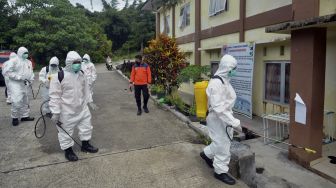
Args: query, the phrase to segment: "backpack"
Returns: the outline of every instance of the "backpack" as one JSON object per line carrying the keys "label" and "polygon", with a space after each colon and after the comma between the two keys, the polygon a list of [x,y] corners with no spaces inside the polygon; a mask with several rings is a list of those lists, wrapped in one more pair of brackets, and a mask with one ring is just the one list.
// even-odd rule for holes
{"label": "backpack", "polygon": [[219,76],[217,75],[215,75],[210,78],[212,79],[219,79],[222,83],[223,85],[224,83],[223,79]]}
{"label": "backpack", "polygon": [[[58,79],[60,83],[61,83],[64,78],[64,71],[62,70],[61,69],[58,73]],[[84,71],[82,70],[79,71],[82,72],[84,75]]]}
{"label": "backpack", "polygon": [[[212,79],[219,79],[222,83],[223,84],[224,84],[224,80],[219,76],[217,75],[215,75],[210,78]],[[207,110],[206,115],[207,117],[209,113],[209,110]]]}
{"label": "backpack", "polygon": [[[49,66],[46,66],[46,72],[48,75],[49,71]],[[63,68],[59,67],[59,71],[62,71],[62,69]]]}

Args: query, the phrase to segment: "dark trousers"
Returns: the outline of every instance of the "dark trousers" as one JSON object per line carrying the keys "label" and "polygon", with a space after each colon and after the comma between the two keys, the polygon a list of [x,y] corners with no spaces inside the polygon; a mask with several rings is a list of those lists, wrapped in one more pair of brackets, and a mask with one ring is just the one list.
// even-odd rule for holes
{"label": "dark trousers", "polygon": [[141,90],[143,94],[144,105],[142,106],[145,108],[147,108],[147,104],[149,99],[149,93],[147,85],[135,85],[134,88],[135,97],[138,109],[139,110],[141,110]]}

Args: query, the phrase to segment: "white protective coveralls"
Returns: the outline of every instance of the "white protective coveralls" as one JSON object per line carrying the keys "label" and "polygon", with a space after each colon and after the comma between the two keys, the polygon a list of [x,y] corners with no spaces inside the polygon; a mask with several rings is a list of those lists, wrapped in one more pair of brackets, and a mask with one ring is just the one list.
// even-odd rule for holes
{"label": "white protective coveralls", "polygon": [[7,97],[6,102],[8,103],[12,103],[11,96],[10,85],[9,81],[9,77],[7,76],[7,72],[9,68],[11,63],[15,61],[17,61],[17,54],[15,52],[11,52],[13,53],[10,53],[9,60],[5,62],[4,63],[2,69],[2,73],[5,78],[5,82],[7,90]]}
{"label": "white protective coveralls", "polygon": [[[47,74],[47,69],[46,67],[42,68],[39,74],[39,81],[43,84],[41,87],[41,94],[43,101],[48,101],[49,99],[49,91],[50,81],[53,79],[58,79],[57,72],[58,74],[59,68],[59,59],[56,57],[52,57],[49,62],[49,63],[48,67],[49,71]],[[50,109],[49,108],[49,104],[47,103],[45,103],[42,108],[44,114],[45,113],[51,113]],[[58,66],[54,68],[50,65],[56,65]]]}
{"label": "white protective coveralls", "polygon": [[[88,83],[86,78],[84,74],[80,71],[76,73],[72,70],[72,66],[73,62],[77,61],[81,62],[82,60],[80,56],[77,52],[72,51],[67,54],[66,61],[66,65],[64,69],[64,78],[61,83],[58,79],[52,79],[50,85],[49,91],[49,95],[50,99],[49,104],[50,109],[53,115],[60,116],[59,121],[63,123],[62,126],[72,137],[75,127],[78,127],[79,131],[78,133],[81,141],[87,141],[91,139],[92,131],[93,128],[91,124],[91,115],[90,111],[88,107],[88,103],[92,102],[92,98],[90,92]],[[62,150],[66,150],[74,145],[74,141],[62,130],[57,126],[58,130],[58,137],[60,144]]]}
{"label": "white protective coveralls", "polygon": [[91,59],[89,55],[87,54],[86,53],[83,57],[82,70],[84,71],[85,75],[87,78],[90,89],[91,95],[93,95],[93,90],[94,84],[96,80],[97,76],[96,69],[94,65],[91,61]]}
{"label": "white protective coveralls", "polygon": [[[213,163],[214,169],[217,174],[227,173],[229,169],[228,165],[230,161],[230,148],[231,142],[227,135],[226,130],[226,126],[232,126],[236,128],[240,127],[240,120],[233,117],[233,113],[232,109],[234,106],[236,99],[236,94],[233,88],[230,83],[230,79],[228,75],[230,71],[234,69],[237,65],[236,59],[230,55],[224,55],[221,60],[217,72],[214,74],[219,76],[224,80],[224,85],[220,79],[211,79],[207,88],[206,91],[208,99],[209,109],[209,113],[207,117],[207,125],[212,143],[204,149],[204,153],[208,158],[213,159]],[[229,128],[228,131],[232,139],[233,133],[233,129]]]}
{"label": "white protective coveralls", "polygon": [[25,79],[32,83],[34,80],[34,76],[32,64],[30,60],[24,58],[23,55],[29,51],[24,47],[19,47],[17,54],[17,60],[12,62],[8,68],[6,74],[9,78],[9,83],[11,95],[12,103],[12,118],[22,118],[29,117],[30,112],[29,105],[29,99],[28,92],[30,91],[29,84],[25,83]]}

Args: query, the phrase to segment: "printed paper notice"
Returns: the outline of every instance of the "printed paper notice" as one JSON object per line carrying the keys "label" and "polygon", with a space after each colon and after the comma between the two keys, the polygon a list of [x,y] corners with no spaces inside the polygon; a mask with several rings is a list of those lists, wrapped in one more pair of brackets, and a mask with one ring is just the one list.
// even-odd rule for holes
{"label": "printed paper notice", "polygon": [[306,115],[307,111],[306,106],[304,102],[300,96],[299,94],[296,94],[295,100],[296,104],[295,111],[295,122],[306,125]]}

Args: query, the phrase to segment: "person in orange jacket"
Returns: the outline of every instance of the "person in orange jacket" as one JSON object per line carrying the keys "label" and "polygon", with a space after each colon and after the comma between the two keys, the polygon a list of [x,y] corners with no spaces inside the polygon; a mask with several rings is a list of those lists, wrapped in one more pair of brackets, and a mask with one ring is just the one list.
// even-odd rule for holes
{"label": "person in orange jacket", "polygon": [[141,102],[141,92],[142,90],[144,102],[143,107],[145,113],[149,113],[148,107],[147,105],[149,98],[149,96],[148,85],[151,84],[152,79],[151,74],[150,66],[142,61],[142,56],[140,55],[136,55],[135,58],[136,58],[135,63],[132,68],[130,82],[130,89],[134,84],[134,89],[135,97],[138,109],[137,114],[139,117],[142,113]]}

